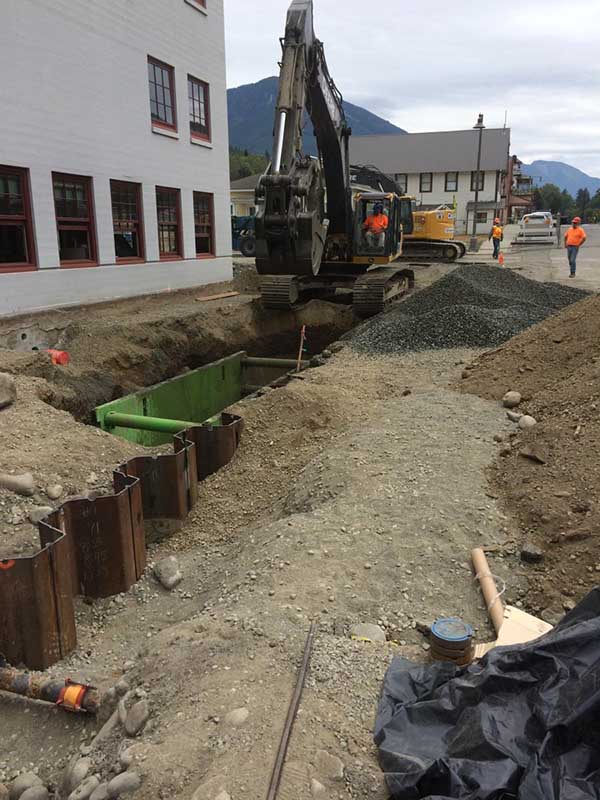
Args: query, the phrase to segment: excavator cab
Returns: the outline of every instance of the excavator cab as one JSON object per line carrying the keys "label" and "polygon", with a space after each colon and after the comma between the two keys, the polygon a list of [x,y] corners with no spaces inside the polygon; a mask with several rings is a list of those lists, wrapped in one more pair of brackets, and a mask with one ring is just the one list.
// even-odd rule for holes
{"label": "excavator cab", "polygon": [[[353,243],[354,263],[386,264],[395,260],[401,255],[403,234],[412,232],[412,210],[410,201],[391,193],[362,193],[356,196],[355,205]],[[387,217],[387,225],[381,221],[382,215]]]}

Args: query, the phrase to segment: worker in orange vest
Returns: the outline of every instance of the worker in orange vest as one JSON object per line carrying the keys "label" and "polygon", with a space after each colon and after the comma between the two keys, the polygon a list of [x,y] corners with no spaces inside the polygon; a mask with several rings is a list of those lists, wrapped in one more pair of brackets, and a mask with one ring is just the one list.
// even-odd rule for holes
{"label": "worker in orange vest", "polygon": [[572,222],[572,226],[567,231],[564,238],[565,244],[568,254],[568,258],[570,269],[570,277],[575,277],[576,273],[576,266],[579,249],[587,240],[587,236],[584,230],[581,226],[582,221],[580,217],[575,217]]}
{"label": "worker in orange vest", "polygon": [[383,250],[385,246],[385,234],[388,228],[389,222],[388,216],[384,212],[383,204],[377,203],[374,208],[373,214],[369,215],[364,222],[363,227],[367,244],[370,248]]}
{"label": "worker in orange vest", "polygon": [[492,239],[493,243],[494,250],[493,255],[494,259],[498,260],[503,239],[503,229],[500,218],[496,218],[488,239]]}

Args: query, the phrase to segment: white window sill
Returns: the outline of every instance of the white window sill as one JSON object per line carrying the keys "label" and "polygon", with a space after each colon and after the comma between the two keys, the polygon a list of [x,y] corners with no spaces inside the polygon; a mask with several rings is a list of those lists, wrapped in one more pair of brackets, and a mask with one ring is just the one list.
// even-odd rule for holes
{"label": "white window sill", "polygon": [[192,137],[190,137],[190,140],[191,144],[203,147],[209,149],[213,149],[213,145],[210,142]]}
{"label": "white window sill", "polygon": [[152,125],[152,132],[170,138],[178,140],[180,137],[178,132],[164,128],[160,127],[161,126]]}
{"label": "white window sill", "polygon": [[186,3],[192,7],[206,16],[208,15],[207,9],[197,0],[185,0]]}

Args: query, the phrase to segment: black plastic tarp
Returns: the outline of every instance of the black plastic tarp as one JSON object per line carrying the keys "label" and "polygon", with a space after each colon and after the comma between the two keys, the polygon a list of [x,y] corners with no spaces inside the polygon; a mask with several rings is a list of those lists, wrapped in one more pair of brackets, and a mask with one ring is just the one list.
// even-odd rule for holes
{"label": "black plastic tarp", "polygon": [[375,730],[375,740],[391,796],[396,800],[459,798],[463,800],[600,800],[600,588],[595,589],[548,634],[526,645],[493,648],[482,660],[464,669],[442,661],[420,666],[399,657],[393,661],[385,677]]}

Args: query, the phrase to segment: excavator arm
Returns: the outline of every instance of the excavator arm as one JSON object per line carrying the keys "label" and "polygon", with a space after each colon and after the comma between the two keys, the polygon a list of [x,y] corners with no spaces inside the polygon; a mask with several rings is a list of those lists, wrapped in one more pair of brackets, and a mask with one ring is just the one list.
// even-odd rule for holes
{"label": "excavator arm", "polygon": [[[257,190],[256,245],[256,261],[258,272],[263,275],[318,275],[328,235],[334,235],[343,241],[350,242],[352,235],[352,210],[349,165],[349,139],[351,132],[346,123],[341,96],[329,74],[322,43],[314,36],[312,0],[293,0],[287,16],[276,106],[272,161],[259,183]],[[303,125],[306,112],[313,123],[319,154],[317,159],[302,154]],[[325,208],[325,188],[328,202]]]}

